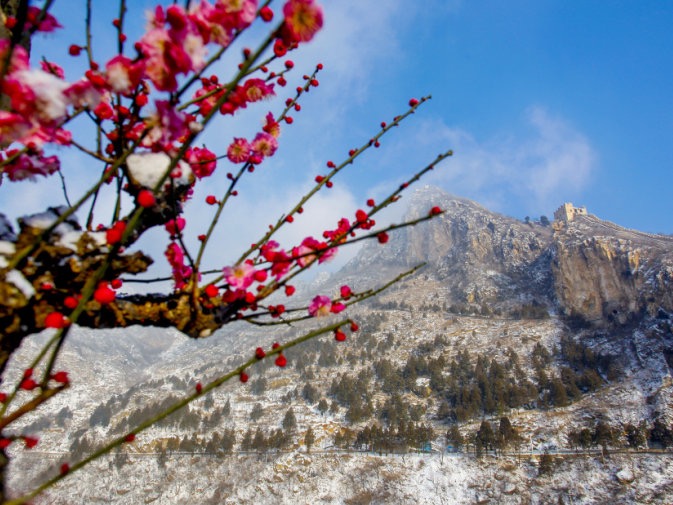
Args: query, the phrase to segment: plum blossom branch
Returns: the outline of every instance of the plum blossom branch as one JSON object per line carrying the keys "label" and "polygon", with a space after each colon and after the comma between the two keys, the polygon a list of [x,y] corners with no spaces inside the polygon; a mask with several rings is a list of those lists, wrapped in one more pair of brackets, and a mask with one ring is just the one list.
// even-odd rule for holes
{"label": "plum blossom branch", "polygon": [[[231,180],[231,182],[224,195],[220,200],[217,206],[216,212],[201,243],[201,244],[194,267],[195,273],[198,272],[205,249],[218,223],[222,213],[237,184],[240,179],[252,166],[251,162],[247,161],[243,166]],[[290,100],[275,122],[278,123],[286,117],[289,110],[297,101],[302,92],[297,90],[296,96]],[[301,89],[305,92],[310,88],[315,77],[322,68],[320,64],[314,71],[310,77]]]}
{"label": "plum blossom branch", "polygon": [[[144,207],[139,205],[130,217],[121,235],[120,240],[111,247],[103,262],[87,280],[82,290],[81,297],[78,304],[69,316],[68,325],[59,329],[55,337],[57,340],[47,365],[45,376],[49,376],[71,324],[75,323],[82,312],[86,304],[91,298],[98,284],[103,277],[113,258],[117,255],[122,244],[126,243],[139,223]],[[158,192],[179,161],[183,158],[200,131],[191,131],[176,154],[172,157],[168,166],[153,188],[154,192]],[[272,33],[258,48],[254,54],[245,60],[233,82],[236,84],[241,81],[245,74],[276,37]],[[74,206],[69,209],[52,226],[43,231],[41,235],[45,236],[79,208],[91,195],[96,193],[98,189],[107,178],[105,174]],[[9,269],[13,268],[32,251],[41,238],[38,238],[34,243],[12,257]],[[220,97],[215,106],[203,119],[202,126],[208,124],[220,107],[229,97],[230,91]],[[126,162],[127,158],[134,149],[132,148],[125,151],[113,166],[115,170]],[[138,145],[149,129],[145,128],[133,147]]]}
{"label": "plum blossom branch", "polygon": [[[100,69],[93,56],[91,0],[86,0],[86,46],[70,46],[73,57],[85,48],[89,65],[85,78],[66,89],[82,85],[75,98],[60,91],[57,111],[46,120],[25,100],[26,117],[10,117],[14,124],[40,132],[51,143],[70,145],[108,166],[83,196],[44,228],[22,227],[14,252],[0,271],[1,283],[9,270],[15,269],[36,287],[44,278],[58,279],[49,266],[74,261],[80,272],[67,272],[57,289],[18,298],[33,311],[30,329],[55,328],[54,334],[38,352],[26,383],[26,374],[0,407],[0,431],[68,386],[66,372],[53,373],[56,360],[74,323],[98,327],[123,326],[134,323],[173,326],[193,337],[203,337],[227,323],[243,318],[253,324],[267,324],[259,318],[278,317],[286,310],[260,303],[283,286],[288,297],[295,291],[287,282],[308,268],[329,258],[339,247],[362,240],[387,237],[387,232],[438,216],[434,208],[428,216],[368,233],[376,225],[370,217],[399,198],[399,193],[427,171],[427,167],[378,205],[372,203],[370,212],[358,211],[353,225],[344,217],[337,230],[324,232],[325,243],[309,237],[290,251],[280,250],[272,238],[324,186],[331,187],[333,177],[370,147],[378,147],[380,138],[429,98],[411,101],[409,110],[386,125],[360,149],[352,150],[340,166],[328,161],[329,174],[316,177],[314,187],[251,248],[241,256],[239,263],[220,272],[220,276],[203,288],[199,286],[203,253],[224,208],[241,178],[277,149],[278,122],[292,123],[291,110],[300,110],[299,98],[316,85],[320,64],[275,119],[270,112],[259,143],[236,138],[227,158],[243,166],[231,180],[194,260],[187,248],[178,222],[196,177],[209,175],[215,168],[214,153],[191,145],[218,114],[227,115],[273,93],[273,85],[285,86],[285,75],[294,65],[290,59],[284,62],[285,70],[269,73],[267,66],[310,38],[322,27],[322,9],[312,0],[286,0],[282,18],[255,50],[244,49],[238,69],[220,87],[217,76],[204,79],[205,71],[230,48],[233,41],[257,18],[269,23],[273,17],[268,0],[257,10],[257,0],[238,2],[233,14],[206,1],[157,7],[146,32],[136,45],[138,57],[133,60],[124,56],[126,0],[119,1],[119,17],[113,23],[117,30],[117,54]],[[197,384],[195,391],[154,417],[136,426],[129,434],[114,439],[26,495],[6,503],[23,503],[117,446],[133,440],[138,433],[234,377],[247,381],[246,370],[257,362],[276,355],[276,365],[285,366],[284,350],[321,335],[334,331],[337,342],[346,338],[341,327],[350,323],[353,332],[358,326],[348,318],[306,333],[266,352],[260,347],[250,359],[206,385]],[[181,282],[170,295],[142,296],[116,296],[120,275],[145,272],[152,260],[141,253],[121,253],[148,229],[163,224],[170,233],[171,244],[180,249]],[[91,199],[87,228],[90,232],[100,189],[109,181],[116,196],[111,226],[99,233],[82,233],[75,249],[64,246],[55,230]],[[376,288],[357,293],[342,289],[340,298],[316,297],[308,307],[290,308],[289,313],[308,310],[308,316],[280,321],[285,324],[328,313],[335,314],[378,293],[416,271],[417,267]],[[69,132],[60,129],[64,122],[84,111],[96,126],[96,150],[77,142],[67,144]],[[142,181],[135,177],[133,155],[160,158],[160,168]],[[36,71],[41,81],[64,91],[68,85],[56,67],[45,61],[49,72]],[[30,135],[23,130],[12,137],[27,148],[25,153],[3,153],[5,167],[31,154]],[[154,100],[156,112],[145,114],[143,109],[154,92],[166,92],[166,100]],[[193,99],[180,104],[180,97],[200,79],[203,85]],[[11,87],[31,89],[31,81],[22,82],[20,72],[10,73]],[[207,18],[212,13],[238,16],[231,26]],[[1,342],[8,347],[29,333],[18,322],[13,338]],[[2,303],[0,317],[17,321],[25,312],[8,312]],[[179,170],[188,166],[193,169],[184,185],[177,182]],[[47,20],[49,0],[29,30]],[[22,71],[30,69],[25,52],[16,58]],[[36,391],[31,398],[18,406],[21,390]],[[204,61],[209,43],[221,46],[209,60]],[[13,63],[12,47],[2,68],[3,77]],[[131,209],[122,208],[124,192],[135,199]],[[50,260],[30,271],[30,262],[39,256]],[[12,355],[3,346],[0,367]],[[39,382],[32,378],[33,368],[43,371]],[[198,109],[193,115],[185,112],[191,105]],[[5,468],[0,448],[0,474]],[[22,16],[19,33],[29,18]],[[174,221],[176,233],[170,231],[169,220]],[[185,255],[192,269],[186,274]],[[256,281],[257,293],[247,288]],[[273,44],[273,55],[265,55]]]}
{"label": "plum blossom branch", "polygon": [[[287,223],[287,216],[291,216],[295,214],[324,186],[338,173],[346,166],[352,163],[357,157],[370,148],[384,135],[391,129],[396,126],[407,117],[415,112],[418,107],[431,97],[429,96],[412,104],[409,110],[405,113],[395,118],[392,123],[383,126],[379,132],[368,142],[356,150],[350,151],[348,157],[345,161],[338,165],[328,162],[332,170],[325,176],[320,176],[316,177],[316,184],[307,194],[302,197],[294,207],[290,210],[286,216],[282,216],[278,221],[256,244],[263,244],[268,242],[275,234],[280,229]],[[236,263],[240,264],[255,251],[258,247],[251,247],[242,254]]]}
{"label": "plum blossom branch", "polygon": [[[426,265],[426,263],[422,263],[402,273],[379,287],[368,289],[362,292],[352,292],[348,297],[353,299],[344,304],[345,307],[351,306],[377,295],[405,278],[410,276]],[[316,316],[309,314],[301,317],[293,318],[286,318],[276,321],[260,321],[255,318],[264,316],[273,315],[273,310],[265,313],[256,313],[240,318],[251,324],[258,326],[274,326],[298,322],[314,318]],[[306,306],[305,307],[289,308],[285,310],[286,314],[297,312],[305,311],[310,307]],[[347,301],[345,297],[338,297],[331,301],[333,303]]]}
{"label": "plum blossom branch", "polygon": [[5,417],[0,418],[0,432],[8,425],[27,414],[32,412],[48,400],[68,387],[68,382],[52,388],[42,389],[41,393],[25,403]]}
{"label": "plum blossom branch", "polygon": [[[244,30],[236,30],[232,36],[230,43],[220,48],[208,59],[200,70],[194,73],[194,75],[188,79],[174,95],[174,99],[177,101],[192,85],[202,77],[206,70],[221,58],[227,50],[231,47],[238,37],[242,34]],[[260,9],[268,6],[272,0],[266,0]],[[185,102],[188,104],[191,102]]]}
{"label": "plum blossom branch", "polygon": [[67,471],[62,471],[57,475],[43,483],[32,491],[20,497],[6,501],[4,505],[20,505],[25,503],[65,478],[73,474],[91,462],[109,453],[115,448],[127,443],[145,430],[213,390],[221,386],[233,378],[239,378],[249,368],[262,361],[267,360],[275,356],[281,356],[283,352],[304,342],[322,335],[336,331],[345,326],[354,324],[351,319],[345,319],[314,330],[280,345],[275,345],[263,354],[258,353],[229,372],[202,386],[199,382],[194,392],[170,406],[166,409],[153,417],[135,426],[129,433],[114,439],[79,462],[67,466]]}

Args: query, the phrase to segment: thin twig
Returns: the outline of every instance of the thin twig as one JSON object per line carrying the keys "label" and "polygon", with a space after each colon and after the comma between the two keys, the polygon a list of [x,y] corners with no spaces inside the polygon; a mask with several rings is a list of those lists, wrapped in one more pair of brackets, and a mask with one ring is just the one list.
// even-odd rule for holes
{"label": "thin twig", "polygon": [[71,207],[71,203],[69,198],[68,195],[65,178],[61,170],[58,170],[58,174],[60,178],[61,182],[62,189],[66,203],[68,207]]}
{"label": "thin twig", "polygon": [[[409,270],[402,273],[378,288],[374,289],[370,289],[361,293],[353,293],[353,299],[344,304],[348,307],[361,302],[378,294],[405,278],[413,274],[427,264],[422,263]],[[258,313],[240,318],[251,324],[258,326],[274,326],[302,321],[314,318],[314,316],[308,315],[290,319],[285,319],[281,321],[258,321],[253,318],[263,316],[271,314],[270,313]],[[291,313],[306,310],[307,307],[286,309],[284,313]],[[337,301],[342,301],[340,297]]]}
{"label": "thin twig", "polygon": [[212,381],[193,393],[169,407],[164,411],[145,421],[140,423],[128,433],[113,440],[84,459],[70,466],[67,473],[62,473],[50,479],[32,491],[23,496],[8,501],[3,505],[20,505],[26,502],[82,468],[91,462],[99,458],[125,443],[129,434],[137,435],[170,415],[202,397],[207,393],[219,387],[235,377],[239,377],[241,373],[257,363],[270,358],[306,341],[336,330],[353,322],[349,319],[345,319],[327,326],[309,332],[274,349],[270,349],[262,359],[252,357],[228,373]]}

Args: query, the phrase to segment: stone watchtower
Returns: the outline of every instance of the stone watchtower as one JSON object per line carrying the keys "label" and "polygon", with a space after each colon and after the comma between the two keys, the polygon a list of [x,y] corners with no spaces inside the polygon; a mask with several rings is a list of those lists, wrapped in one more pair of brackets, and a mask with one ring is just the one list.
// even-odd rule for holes
{"label": "stone watchtower", "polygon": [[554,213],[554,220],[567,223],[572,221],[576,216],[581,215],[587,215],[586,207],[576,207],[571,203],[563,203]]}

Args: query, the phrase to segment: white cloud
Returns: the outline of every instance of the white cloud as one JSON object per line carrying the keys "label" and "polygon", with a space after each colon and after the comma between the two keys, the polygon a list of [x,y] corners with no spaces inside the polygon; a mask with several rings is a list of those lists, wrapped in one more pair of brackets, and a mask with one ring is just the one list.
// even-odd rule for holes
{"label": "white cloud", "polygon": [[515,198],[519,203],[519,209],[526,211],[547,211],[555,207],[562,200],[576,196],[587,187],[597,166],[597,155],[588,139],[571,125],[559,117],[551,114],[544,108],[536,106],[525,111],[526,134],[502,134],[486,139],[479,139],[462,128],[448,126],[440,120],[425,121],[415,134],[417,145],[426,151],[429,146],[446,145],[454,149],[456,155],[441,169],[429,176],[428,181],[440,185],[452,193],[476,199],[486,206],[499,210],[506,211],[511,208],[511,203]]}
{"label": "white cloud", "polygon": [[[256,242],[265,232],[270,224],[275,224],[280,216],[291,210],[304,194],[308,191],[310,185],[286,191],[271,191],[267,185],[261,194],[255,188],[251,188],[232,200],[230,208],[225,210],[224,216],[205,257],[207,265],[218,268],[231,263],[252,243]],[[345,186],[337,183],[332,189],[324,188],[305,205],[305,212],[296,215],[293,223],[285,225],[275,238],[285,249],[297,245],[306,237],[311,236],[320,239],[324,230],[336,228],[338,220],[342,217],[352,218],[357,207],[354,197]],[[193,205],[188,206],[186,214],[188,226],[192,228],[194,235],[202,232],[193,230],[207,227],[210,214],[200,203],[198,195]],[[357,247],[347,247],[342,250],[327,268],[334,270],[351,258],[356,251]]]}

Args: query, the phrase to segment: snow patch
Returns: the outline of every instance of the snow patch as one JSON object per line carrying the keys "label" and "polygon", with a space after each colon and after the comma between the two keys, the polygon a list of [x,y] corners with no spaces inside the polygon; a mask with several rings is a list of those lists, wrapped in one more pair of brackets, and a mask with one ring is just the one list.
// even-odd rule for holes
{"label": "snow patch", "polygon": [[56,244],[58,246],[66,248],[75,251],[77,250],[77,245],[83,235],[88,235],[95,243],[99,249],[107,245],[105,232],[91,232],[69,231],[62,234]]}
{"label": "snow patch", "polygon": [[16,241],[16,235],[15,235],[10,222],[4,214],[0,213],[0,240],[5,241]]}
{"label": "snow patch", "polygon": [[[127,165],[131,178],[138,184],[147,188],[155,188],[164,177],[172,159],[166,153],[142,153],[130,155],[127,160]],[[190,166],[182,160],[178,162],[175,172],[180,174],[173,178],[174,183],[179,186],[189,185],[193,179],[193,175]]]}
{"label": "snow patch", "polygon": [[[51,227],[58,219],[62,215],[69,209],[63,205],[58,207],[50,207],[47,211],[19,218],[19,223],[26,226],[42,230],[45,230]],[[79,226],[75,219],[69,219],[59,224],[53,231],[57,234],[61,235],[74,230],[78,230]]]}
{"label": "snow patch", "polygon": [[16,270],[12,270],[6,274],[6,280],[10,283],[17,287],[24,295],[28,299],[35,295],[35,290],[32,285],[24,276],[20,271]]}

